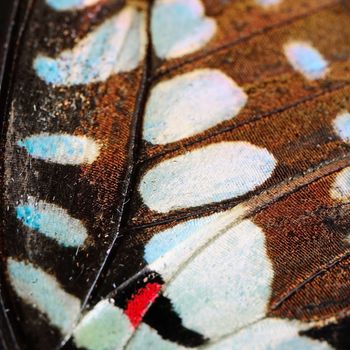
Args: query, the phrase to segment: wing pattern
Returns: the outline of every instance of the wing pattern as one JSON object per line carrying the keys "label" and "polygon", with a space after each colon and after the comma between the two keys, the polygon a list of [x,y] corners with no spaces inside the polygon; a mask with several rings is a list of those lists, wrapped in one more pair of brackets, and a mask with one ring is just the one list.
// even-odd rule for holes
{"label": "wing pattern", "polygon": [[348,349],[349,269],[350,252],[349,222],[350,174],[350,49],[349,4],[333,0],[261,1],[157,0],[153,1],[43,0],[27,4],[28,21],[12,73],[6,116],[3,170],[3,250],[4,282],[1,290],[15,331],[9,348],[30,349],[80,348],[89,350],[142,349]]}

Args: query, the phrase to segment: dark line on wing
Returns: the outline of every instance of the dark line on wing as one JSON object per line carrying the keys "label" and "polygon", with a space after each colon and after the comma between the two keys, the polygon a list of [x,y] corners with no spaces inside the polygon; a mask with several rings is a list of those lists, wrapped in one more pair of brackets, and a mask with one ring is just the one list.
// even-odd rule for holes
{"label": "dark line on wing", "polygon": [[324,267],[318,270],[309,276],[300,283],[295,287],[288,292],[270,307],[271,311],[275,311],[277,309],[282,306],[282,304],[298,292],[309,283],[318,277],[321,276],[350,256],[350,251],[348,251],[348,252],[330,262]]}
{"label": "dark line on wing", "polygon": [[309,11],[310,12],[303,13],[282,21],[269,26],[264,27],[258,30],[247,35],[226,43],[200,53],[173,65],[163,70],[160,68],[158,72],[152,77],[152,82],[173,71],[187,64],[195,62],[199,60],[210,56],[218,52],[242,43],[247,41],[253,38],[267,33],[273,30],[293,23],[301,19],[306,18],[323,11],[323,10],[334,7],[341,3],[338,1],[334,1]]}
{"label": "dark line on wing", "polygon": [[113,261],[115,256],[115,243],[119,235],[120,229],[127,213],[130,192],[132,191],[135,174],[135,169],[134,165],[138,156],[140,147],[139,140],[141,140],[140,136],[143,112],[149,88],[149,77],[152,72],[151,70],[152,66],[151,62],[152,46],[151,38],[149,29],[150,13],[151,3],[148,8],[147,26],[148,38],[147,50],[142,79],[136,102],[131,129],[128,154],[128,164],[124,181],[123,180],[124,186],[121,192],[123,200],[120,210],[119,208],[120,215],[116,224],[113,240],[102,264],[82,304],[82,309],[84,309],[88,302],[89,298],[97,293],[96,288],[95,288],[101,276],[106,272]]}
{"label": "dark line on wing", "polygon": [[196,144],[229,131],[231,131],[243,127],[243,126],[252,124],[263,119],[279,113],[281,113],[298,106],[304,103],[309,102],[317,98],[336,91],[340,90],[350,85],[350,81],[343,81],[345,82],[340,82],[330,87],[325,88],[325,89],[314,94],[309,95],[278,108],[269,111],[265,113],[254,115],[251,118],[226,127],[207,134],[197,138],[193,141],[185,142],[180,146],[178,145],[156,154],[143,160],[139,162],[138,166],[141,167],[148,163],[164,156],[170,153],[178,150],[185,147],[192,146]]}

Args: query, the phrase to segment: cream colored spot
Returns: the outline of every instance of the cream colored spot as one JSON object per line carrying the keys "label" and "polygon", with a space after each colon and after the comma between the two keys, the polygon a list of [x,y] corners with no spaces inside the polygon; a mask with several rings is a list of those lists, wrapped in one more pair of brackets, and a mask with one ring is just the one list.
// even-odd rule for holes
{"label": "cream colored spot", "polygon": [[247,96],[243,90],[233,80],[223,73],[217,70],[209,69],[201,69],[185,74],[176,77],[158,84],[152,89],[150,97],[147,103],[144,119],[143,134],[144,139],[149,142],[155,144],[164,144],[174,142],[192,136],[226,120],[234,118],[246,104]]}

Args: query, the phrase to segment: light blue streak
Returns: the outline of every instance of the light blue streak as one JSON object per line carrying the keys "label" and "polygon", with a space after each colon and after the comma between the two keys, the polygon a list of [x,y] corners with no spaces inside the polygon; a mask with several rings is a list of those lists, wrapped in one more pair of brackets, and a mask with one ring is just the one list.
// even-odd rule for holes
{"label": "light blue streak", "polygon": [[69,51],[65,51],[55,59],[48,57],[39,55],[34,62],[34,68],[39,76],[48,83],[59,85],[65,85],[72,80],[72,73],[74,69],[79,72],[78,76],[74,77],[74,84],[86,84],[96,79],[103,71],[103,67],[106,67],[111,64],[107,58],[108,52],[113,50],[108,43],[109,39],[114,35],[116,29],[112,21],[107,21],[89,36],[90,40],[84,51],[79,52]]}
{"label": "light blue streak", "polygon": [[174,248],[179,244],[184,241],[193,234],[197,233],[200,228],[208,224],[213,220],[212,216],[196,219],[188,221],[165,230],[157,234],[146,244],[144,257],[148,264],[153,262],[162,256],[166,253]]}
{"label": "light blue streak", "polygon": [[187,53],[191,52],[197,49],[210,39],[213,33],[213,25],[211,20],[203,17],[200,1],[195,0],[177,0],[177,2],[161,3],[163,2],[156,3],[152,13],[151,22],[151,29],[154,46],[158,57],[167,58],[180,56],[176,52],[178,47],[187,42],[188,44],[186,49]]}
{"label": "light blue streak", "polygon": [[86,137],[64,134],[38,134],[26,138],[17,142],[20,147],[24,147],[31,156],[35,158],[45,159],[44,160],[62,164],[70,164],[75,165],[85,163],[92,163],[98,155],[99,151],[98,145],[92,140]]}
{"label": "light blue streak", "polygon": [[69,10],[80,9],[98,2],[100,0],[50,0],[46,0],[47,4],[57,11],[62,11]]}
{"label": "light blue streak", "polygon": [[29,263],[22,262],[9,258],[8,261],[8,272],[11,284],[16,292],[24,301],[38,309],[47,316],[51,324],[59,328],[63,334],[68,334],[72,329],[79,315],[80,309],[80,301],[76,297],[65,292],[58,283],[54,277]]}
{"label": "light blue streak", "polygon": [[62,51],[57,57],[53,58],[42,55],[38,55],[34,61],[33,66],[38,76],[47,83],[66,86],[104,81],[110,76],[115,73],[124,72],[129,71],[137,67],[145,52],[146,41],[145,24],[145,17],[143,13],[130,6],[126,6],[123,10],[103,23],[79,42],[73,49]]}
{"label": "light blue streak", "polygon": [[65,209],[63,209],[55,205],[40,201],[37,203],[24,204],[16,207],[17,218],[22,221],[25,226],[42,234],[47,237],[52,238],[64,247],[77,247],[83,245],[87,237],[88,237],[86,229],[80,221],[70,216]]}

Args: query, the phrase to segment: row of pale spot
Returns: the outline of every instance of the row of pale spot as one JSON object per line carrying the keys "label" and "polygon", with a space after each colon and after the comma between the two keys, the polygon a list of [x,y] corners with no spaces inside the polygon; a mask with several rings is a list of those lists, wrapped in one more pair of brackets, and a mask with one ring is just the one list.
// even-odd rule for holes
{"label": "row of pale spot", "polygon": [[[147,38],[145,29],[146,21],[144,13],[129,6],[117,15],[108,20],[93,33],[81,42],[74,50],[63,52],[56,61],[45,57],[39,57],[35,64],[38,71],[52,83],[77,84],[103,80],[110,74],[134,69],[144,56]],[[217,27],[215,20],[205,16],[204,8],[200,0],[156,0],[152,8],[151,25],[152,42],[156,53],[158,57],[167,59],[179,57],[193,52],[205,46],[216,33]],[[51,7],[59,11],[77,10],[103,2],[102,0],[46,0]],[[82,71],[83,59],[86,59],[85,65],[105,61],[105,67],[99,69],[97,73]],[[101,57],[84,57],[80,55],[83,49],[97,45],[95,52],[100,49]],[[258,5],[267,6],[278,4],[282,0],[256,0]],[[77,69],[73,74],[69,74],[65,67],[65,61],[75,64],[79,63]],[[100,47],[104,44],[109,47],[108,49]]]}
{"label": "row of pale spot", "polygon": [[[147,44],[146,15],[143,11],[131,6],[126,6],[123,10],[106,21],[83,39],[72,50],[65,50],[54,58],[39,54],[34,61],[34,68],[39,76],[48,83],[66,86],[91,83],[104,81],[113,74],[130,71],[136,68],[144,58]],[[206,45],[215,34],[216,26],[214,19],[204,17],[204,7],[199,0],[162,0],[155,3],[151,20],[152,43],[158,57],[166,59],[182,56],[196,51]],[[284,49],[287,57],[293,66],[311,79],[322,78],[326,74],[327,63],[320,54],[307,43],[301,42],[293,42],[286,45]],[[164,142],[171,142],[175,140],[164,140]],[[223,84],[227,85],[231,81],[229,80]]]}
{"label": "row of pale spot", "polygon": [[[151,269],[159,272],[168,284],[164,293],[170,297],[186,326],[214,339],[229,336],[214,346],[225,348],[234,344],[239,350],[248,338],[256,337],[256,341],[269,343],[291,341],[298,348],[311,349],[321,344],[296,336],[305,325],[294,322],[269,319],[256,324],[251,330],[241,330],[233,338],[228,335],[264,316],[274,272],[264,250],[264,236],[260,228],[248,220],[234,227],[232,222],[239,209],[180,224],[159,234],[145,246],[145,258]],[[268,151],[245,142],[223,142],[210,145],[163,162],[146,173],[141,182],[139,188],[143,201],[153,210],[162,212],[206,204],[240,196],[262,184],[271,176],[277,161]],[[144,121],[144,140],[154,144],[165,144],[189,137],[236,116],[246,103],[248,97],[238,85],[219,70],[202,69],[157,84],[153,89],[147,105]],[[144,57],[146,44],[145,14],[131,7],[126,8],[104,23],[71,50],[66,50],[54,59],[43,56],[38,56],[33,65],[39,76],[47,82],[59,85],[85,84],[105,80],[113,74],[134,69]],[[203,6],[198,0],[164,0],[156,2],[152,18],[152,34],[157,56],[164,58],[172,58],[187,54],[204,46],[216,32],[215,21],[204,16]],[[29,263],[19,262],[11,258],[7,261],[11,282],[19,296],[39,309],[65,335],[69,335],[78,319],[81,305],[77,298],[65,292],[53,277]],[[85,316],[76,329],[74,335],[77,345],[92,349],[117,349],[128,343],[131,349],[144,348],[149,341],[148,348],[180,348],[163,340],[152,330],[145,325],[140,326],[136,336],[132,336],[133,328],[126,316],[111,302],[104,300]],[[77,247],[83,245],[87,237],[87,230],[80,221],[70,216],[65,209],[44,201],[29,198],[16,208],[17,217],[30,229],[49,237],[64,247]],[[91,164],[97,159],[102,145],[88,137],[63,134],[43,134],[28,137],[18,142],[32,157],[67,165]],[[284,46],[285,53],[293,67],[310,79],[322,78],[327,72],[327,63],[320,54],[307,43],[293,42]],[[48,0],[49,5],[59,10],[76,9],[95,4],[98,0]],[[338,116],[333,125],[339,136],[348,141],[350,137],[350,115],[345,113]],[[349,190],[340,174],[332,193],[335,198],[343,198]],[[186,269],[174,277],[180,266],[211,240],[215,241],[205,251],[198,255]],[[196,293],[191,300],[185,293],[179,293],[190,279],[196,286]],[[206,286],[208,269],[204,276],[203,265],[214,271],[211,291]],[[223,289],[215,287],[228,275],[231,282]],[[219,302],[222,307],[218,310],[204,300]],[[240,253],[243,249],[249,253],[243,261]],[[247,305],[255,305],[251,311],[242,310]],[[267,5],[277,2],[271,0],[260,2]],[[281,330],[278,338],[274,333],[276,328]],[[179,18],[187,22],[179,26]],[[256,281],[256,276],[264,277]],[[233,315],[241,315],[235,320]]]}
{"label": "row of pale spot", "polygon": [[[145,203],[153,210],[160,212],[168,212],[169,210],[194,207],[237,197],[249,192],[265,182],[271,175],[277,164],[275,158],[269,151],[246,142],[235,141],[214,143],[173,158],[164,161],[152,168],[143,176],[139,185],[139,191]],[[34,230],[38,230],[48,237],[52,238],[64,246],[75,247],[82,245],[87,237],[87,231],[78,220],[71,218],[65,210],[53,204],[28,198],[28,200],[17,207],[17,216],[25,225]],[[78,164],[91,163],[98,157],[99,147],[91,140],[83,136],[61,135],[52,135],[48,136],[33,136],[17,143],[24,147],[31,156],[62,164]],[[336,117],[333,123],[334,129],[337,135],[346,142],[350,142],[350,113],[344,112]],[[68,227],[71,234],[66,234]]]}

